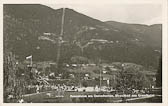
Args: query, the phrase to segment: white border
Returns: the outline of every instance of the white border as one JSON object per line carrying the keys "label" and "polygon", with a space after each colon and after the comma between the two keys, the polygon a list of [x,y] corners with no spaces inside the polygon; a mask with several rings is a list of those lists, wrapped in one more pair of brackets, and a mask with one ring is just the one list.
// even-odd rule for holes
{"label": "white border", "polygon": [[[82,105],[80,106],[89,105],[100,106],[105,105],[109,106],[113,105],[128,106],[140,106],[144,105],[153,106],[168,106],[168,67],[167,68],[168,62],[168,47],[167,49],[168,43],[167,44],[168,38],[168,25],[167,27],[168,21],[167,22],[168,18],[168,2],[167,0],[1,0],[0,3],[0,30],[1,28],[0,33],[0,68],[1,72],[0,73],[0,106],[2,105],[5,106],[12,106],[17,105],[15,106],[24,105],[31,105],[52,106],[56,106],[75,105]],[[163,79],[163,103],[31,103],[33,104],[27,103],[23,104],[3,103],[3,4],[61,4],[69,4],[67,3],[76,4],[88,4],[88,1],[92,4],[105,4],[114,3],[118,4],[125,3],[134,4],[153,3],[158,3],[163,5],[163,23],[162,27],[163,31],[162,36],[162,47],[163,59],[162,57],[163,67],[162,71]]]}

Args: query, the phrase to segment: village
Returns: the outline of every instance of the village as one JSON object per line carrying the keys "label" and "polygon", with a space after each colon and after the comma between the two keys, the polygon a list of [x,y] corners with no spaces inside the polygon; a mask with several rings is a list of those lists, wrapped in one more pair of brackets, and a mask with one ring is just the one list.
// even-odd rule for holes
{"label": "village", "polygon": [[[128,30],[113,27],[106,23],[99,21],[78,13],[71,9],[67,8],[62,8],[57,10],[53,10],[47,7],[46,15],[50,11],[54,12],[45,19],[41,19],[41,21],[27,18],[28,22],[19,18],[20,23],[13,19],[10,11],[14,9],[8,10],[8,5],[6,14],[4,18],[7,26],[4,29],[4,33],[7,33],[4,42],[4,60],[3,64],[4,68],[4,84],[4,102],[7,103],[117,103],[152,102],[162,102],[162,84],[161,80],[162,58],[160,48],[155,49],[145,41],[144,35],[140,36],[141,32],[133,32],[136,30]],[[12,32],[13,28],[12,24],[17,25],[16,29],[18,30]],[[19,25],[24,26],[23,31],[17,28]],[[37,29],[34,28],[34,22],[37,22],[39,26],[36,26]],[[47,24],[50,22],[50,18],[53,19],[53,23]],[[28,24],[26,29],[24,21]],[[8,23],[11,18],[13,22]],[[39,5],[43,7],[39,9],[44,9],[43,5]],[[57,14],[59,19],[55,18]],[[80,18],[82,18],[84,22],[81,21]],[[79,20],[75,21],[77,17]],[[74,25],[71,25],[73,21]],[[49,28],[45,27],[49,25]],[[126,33],[130,31],[132,33]],[[28,10],[30,9],[28,5]],[[148,28],[144,30],[150,29]]]}
{"label": "village", "polygon": [[[79,96],[83,94],[84,96],[89,95],[104,95],[108,97],[112,96],[116,98],[119,94],[121,99],[122,95],[124,97],[136,97],[145,96],[146,94],[151,95],[155,94],[157,92],[152,90],[154,90],[156,85],[155,82],[156,78],[155,77],[155,73],[152,73],[148,71],[144,71],[150,80],[149,84],[143,85],[139,88],[135,87],[126,88],[122,89],[119,86],[120,80],[121,82],[120,72],[126,70],[133,68],[136,69],[135,73],[129,73],[133,75],[138,72],[136,72],[138,70],[142,71],[143,69],[142,65],[138,65],[131,63],[125,63],[115,62],[111,64],[103,63],[98,65],[93,63],[83,64],[66,64],[68,63],[63,64],[63,69],[60,71],[56,70],[55,65],[56,67],[56,63],[51,61],[41,62],[33,62],[32,60],[33,56],[28,56],[24,62],[25,63],[16,62],[18,67],[17,68],[17,78],[20,79],[19,82],[21,88],[19,88],[13,89],[17,91],[15,91],[11,92],[8,96],[8,100],[12,100],[14,98],[18,98],[21,103],[24,99],[24,102],[30,102],[30,98],[34,95],[38,95],[45,92],[46,98],[60,98],[60,97],[64,98],[65,94],[67,97],[67,92],[69,98],[75,98],[71,95],[73,95],[77,98]],[[144,78],[142,82],[145,82]],[[130,79],[130,83],[131,81],[133,79]],[[17,93],[19,94],[15,93],[14,92],[19,92]],[[96,97],[100,97],[102,96],[98,96]],[[19,89],[19,91],[16,90]],[[26,81],[24,80],[27,79]],[[52,93],[57,93],[55,94]]]}

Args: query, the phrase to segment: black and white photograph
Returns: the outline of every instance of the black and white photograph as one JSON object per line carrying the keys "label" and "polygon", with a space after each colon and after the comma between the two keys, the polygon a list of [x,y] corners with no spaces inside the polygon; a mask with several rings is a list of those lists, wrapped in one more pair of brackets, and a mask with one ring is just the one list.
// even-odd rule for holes
{"label": "black and white photograph", "polygon": [[163,26],[163,3],[105,3],[87,3],[38,3],[3,3],[3,14],[3,35],[1,36],[3,39],[3,69],[1,73],[3,73],[3,103],[163,103],[163,84],[168,80],[163,80],[162,76],[163,76],[162,72],[168,70],[163,70]]}

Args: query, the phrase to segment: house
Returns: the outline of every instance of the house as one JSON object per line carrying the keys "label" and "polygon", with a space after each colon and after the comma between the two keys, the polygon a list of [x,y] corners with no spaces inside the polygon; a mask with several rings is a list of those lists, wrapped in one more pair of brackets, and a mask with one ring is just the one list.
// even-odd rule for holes
{"label": "house", "polygon": [[91,39],[92,42],[99,42],[104,43],[108,43],[108,40],[100,39]]}
{"label": "house", "polygon": [[87,80],[89,79],[89,74],[85,74],[84,79]]}
{"label": "house", "polygon": [[52,35],[52,33],[44,32],[43,34],[48,36]]}
{"label": "house", "polygon": [[72,64],[72,67],[77,67],[77,64]]}
{"label": "house", "polygon": [[108,72],[104,70],[103,73],[104,74],[106,74]]}
{"label": "house", "polygon": [[73,78],[75,77],[74,74],[69,74],[70,77]]}
{"label": "house", "polygon": [[66,63],[66,67],[69,67],[71,65],[67,64]]}
{"label": "house", "polygon": [[106,81],[110,79],[109,77],[103,77],[103,80],[107,80]]}

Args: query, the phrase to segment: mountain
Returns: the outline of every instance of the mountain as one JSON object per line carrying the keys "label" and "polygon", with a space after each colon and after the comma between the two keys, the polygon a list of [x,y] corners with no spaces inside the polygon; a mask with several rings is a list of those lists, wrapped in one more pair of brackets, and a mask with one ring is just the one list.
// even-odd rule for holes
{"label": "mountain", "polygon": [[[157,67],[158,63],[158,57],[160,56],[160,52],[155,51],[160,51],[161,47],[161,25],[154,25],[150,26],[142,25],[136,25],[114,22],[103,22],[93,18],[77,12],[73,9],[65,8],[64,31],[62,41],[61,52],[61,58],[60,62],[66,63],[70,62],[71,58],[75,56],[83,56],[88,58],[89,60],[94,61],[98,58],[107,62],[114,62],[118,61],[123,62],[130,62],[139,64],[143,65],[147,67]],[[15,53],[20,61],[24,61],[25,57],[32,54],[34,61],[44,61],[51,60],[55,61],[57,56],[57,46],[61,28],[62,8],[55,10],[46,6],[38,4],[34,5],[26,4],[21,5],[17,4],[4,4],[4,30],[4,49],[7,49]]]}
{"label": "mountain", "polygon": [[157,24],[148,26],[148,25],[135,24],[131,24],[123,23],[112,21],[107,21],[106,23],[112,27],[115,28],[119,29],[123,31],[128,34],[133,35],[133,36],[138,38],[139,39],[143,40],[144,42],[150,46],[154,47],[158,49],[161,49],[162,33],[162,26],[161,24]]}

